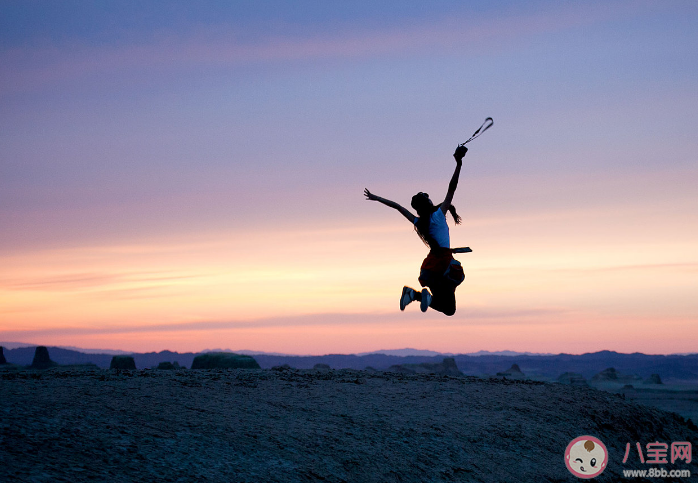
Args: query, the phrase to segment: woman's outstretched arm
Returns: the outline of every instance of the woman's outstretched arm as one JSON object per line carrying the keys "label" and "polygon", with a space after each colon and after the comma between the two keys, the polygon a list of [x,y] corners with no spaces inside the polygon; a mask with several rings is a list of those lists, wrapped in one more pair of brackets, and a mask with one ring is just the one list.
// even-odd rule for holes
{"label": "woman's outstretched arm", "polygon": [[399,211],[409,222],[413,224],[416,218],[416,216],[406,209],[397,203],[373,194],[367,189],[365,189],[364,194],[367,200],[377,201],[385,205],[395,209]]}
{"label": "woman's outstretched arm", "polygon": [[449,183],[447,194],[439,209],[445,214],[451,205],[458,183],[458,181],[462,165],[462,160],[467,152],[467,148],[463,146],[459,146],[454,154],[454,157],[456,161],[456,167],[453,175]]}

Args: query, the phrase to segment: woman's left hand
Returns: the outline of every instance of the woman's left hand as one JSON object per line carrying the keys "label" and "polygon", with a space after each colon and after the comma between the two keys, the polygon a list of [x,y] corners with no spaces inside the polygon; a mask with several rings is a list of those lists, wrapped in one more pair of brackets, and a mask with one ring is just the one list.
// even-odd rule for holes
{"label": "woman's left hand", "polygon": [[461,163],[463,158],[466,154],[468,150],[468,148],[462,145],[459,145],[455,151],[453,155],[457,163]]}
{"label": "woman's left hand", "polygon": [[365,187],[364,194],[365,195],[367,200],[375,201],[377,200],[377,196],[374,195],[366,188]]}

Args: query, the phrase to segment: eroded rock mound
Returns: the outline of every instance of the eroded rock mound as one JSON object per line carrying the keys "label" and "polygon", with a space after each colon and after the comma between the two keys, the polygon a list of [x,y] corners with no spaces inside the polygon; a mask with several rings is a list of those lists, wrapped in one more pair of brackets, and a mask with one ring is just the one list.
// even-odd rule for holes
{"label": "eroded rock mound", "polygon": [[611,382],[624,383],[628,384],[641,381],[643,379],[639,376],[635,375],[625,375],[618,372],[615,368],[611,367],[604,370],[600,372],[592,377],[591,381],[596,383]]}
{"label": "eroded rock mound", "polygon": [[173,370],[180,369],[180,365],[176,360],[174,363],[167,361],[165,362],[160,362],[157,367],[158,370]]}
{"label": "eroded rock mound", "polygon": [[514,379],[525,379],[525,375],[520,369],[518,365],[514,363],[508,370],[502,372],[498,372],[497,375]]}
{"label": "eroded rock mound", "polygon": [[7,362],[4,356],[3,349],[2,345],[1,347],[0,345],[0,364],[6,364]]}
{"label": "eroded rock mound", "polygon": [[592,381],[597,382],[616,382],[618,379],[618,373],[615,368],[611,367],[604,370],[598,373],[592,377]]}
{"label": "eroded rock mound", "polygon": [[46,369],[57,366],[58,364],[50,359],[48,349],[44,346],[38,346],[35,351],[34,359],[32,363],[29,367],[32,369]]}
{"label": "eroded rock mound", "polygon": [[232,353],[221,352],[217,353],[211,353],[203,354],[195,357],[192,364],[192,369],[261,369],[256,360],[251,356]]}
{"label": "eroded rock mound", "polygon": [[454,376],[461,376],[463,375],[457,367],[454,357],[443,358],[443,362],[439,363],[404,364],[391,366],[388,370],[390,372],[396,372],[406,374],[432,374]]}
{"label": "eroded rock mound", "polygon": [[318,363],[316,364],[315,364],[313,368],[314,370],[327,371],[331,370],[331,368],[328,364]]}
{"label": "eroded rock mound", "polygon": [[134,357],[130,356],[116,355],[112,357],[110,365],[110,369],[129,370],[135,370],[136,368]]}
{"label": "eroded rock mound", "polygon": [[558,377],[557,382],[561,383],[566,384],[581,386],[588,386],[586,379],[581,374],[570,372],[566,372]]}
{"label": "eroded rock mound", "polygon": [[663,384],[663,383],[659,375],[660,374],[651,374],[649,378],[648,378],[642,383],[645,384]]}

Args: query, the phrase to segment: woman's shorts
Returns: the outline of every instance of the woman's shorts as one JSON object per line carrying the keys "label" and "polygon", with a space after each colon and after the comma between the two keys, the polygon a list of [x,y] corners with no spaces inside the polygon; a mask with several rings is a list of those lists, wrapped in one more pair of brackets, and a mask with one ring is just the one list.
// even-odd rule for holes
{"label": "woman's shorts", "polygon": [[436,285],[444,282],[448,285],[454,288],[461,284],[465,278],[465,275],[461,263],[453,258],[450,251],[443,250],[438,252],[433,251],[425,258],[420,271],[419,281],[422,286]]}

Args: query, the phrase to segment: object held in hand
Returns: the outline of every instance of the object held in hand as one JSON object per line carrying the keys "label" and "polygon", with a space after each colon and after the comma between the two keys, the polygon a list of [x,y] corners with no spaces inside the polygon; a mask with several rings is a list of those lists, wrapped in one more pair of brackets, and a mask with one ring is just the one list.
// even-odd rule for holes
{"label": "object held in hand", "polygon": [[470,138],[463,143],[458,146],[463,146],[468,143],[474,139],[478,137],[493,125],[493,119],[489,116],[483,123],[473,134]]}
{"label": "object held in hand", "polygon": [[467,152],[468,148],[463,145],[459,145],[456,149],[453,156],[458,160],[460,160],[464,157]]}

